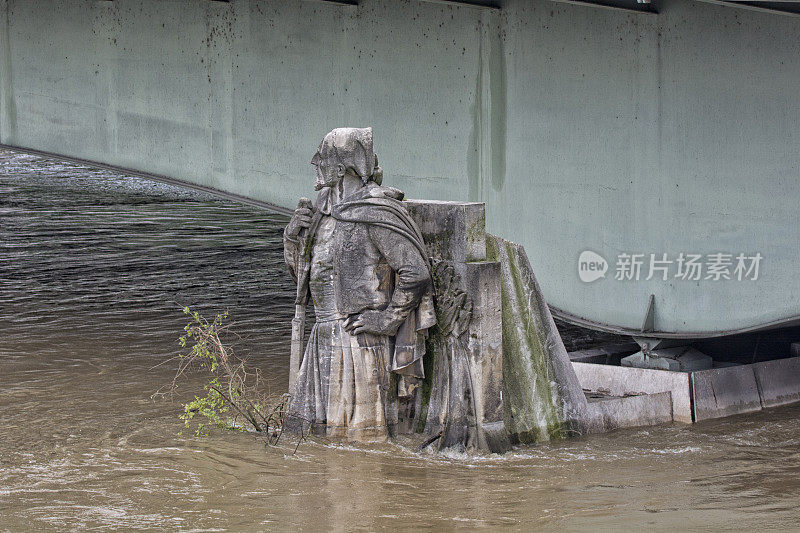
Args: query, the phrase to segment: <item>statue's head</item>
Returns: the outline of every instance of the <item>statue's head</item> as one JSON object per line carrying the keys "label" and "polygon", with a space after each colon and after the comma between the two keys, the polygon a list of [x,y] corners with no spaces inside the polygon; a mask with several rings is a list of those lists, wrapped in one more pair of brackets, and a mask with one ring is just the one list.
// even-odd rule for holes
{"label": "statue's head", "polygon": [[315,190],[335,185],[348,174],[358,177],[366,184],[371,181],[381,184],[382,174],[373,147],[372,128],[337,128],[326,134],[310,163],[316,167],[316,173]]}

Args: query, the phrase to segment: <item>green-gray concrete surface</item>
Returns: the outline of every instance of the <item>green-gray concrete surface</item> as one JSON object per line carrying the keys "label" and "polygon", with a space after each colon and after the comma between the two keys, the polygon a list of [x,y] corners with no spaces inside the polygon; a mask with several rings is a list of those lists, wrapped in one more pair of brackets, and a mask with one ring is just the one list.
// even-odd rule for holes
{"label": "green-gray concrete surface", "polygon": [[[642,326],[650,294],[654,295],[653,335],[707,335],[791,321],[800,315],[797,273],[800,171],[800,18],[689,0],[663,0],[654,14],[536,0],[505,0],[499,10],[432,1],[360,0],[356,6],[317,0],[278,1],[136,0],[0,0],[0,142],[157,174],[290,208],[312,192],[311,156],[325,132],[337,126],[373,126],[385,183],[404,189],[409,197],[487,202],[487,231],[523,244],[550,305],[583,320],[633,331]],[[606,264],[605,276],[585,283],[578,275],[578,259],[583,251],[594,251]],[[679,253],[700,255],[704,270],[699,280],[677,278]],[[642,254],[639,279],[614,279],[621,254]],[[729,279],[705,279],[715,253],[730,254]],[[736,255],[761,256],[758,274],[736,279]]]}

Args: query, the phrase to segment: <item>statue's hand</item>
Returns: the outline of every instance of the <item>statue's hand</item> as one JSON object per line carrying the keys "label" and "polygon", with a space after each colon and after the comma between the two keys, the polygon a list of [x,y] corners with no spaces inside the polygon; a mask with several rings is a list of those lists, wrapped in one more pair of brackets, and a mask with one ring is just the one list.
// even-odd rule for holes
{"label": "statue's hand", "polygon": [[356,335],[362,333],[370,333],[378,335],[388,336],[396,334],[399,325],[391,314],[385,311],[375,310],[367,310],[361,313],[352,315],[345,320],[344,325],[345,329],[352,335]]}
{"label": "statue's hand", "polygon": [[296,239],[302,229],[310,227],[312,219],[313,213],[309,199],[302,198],[299,203],[290,221],[285,230],[285,235],[291,239]]}

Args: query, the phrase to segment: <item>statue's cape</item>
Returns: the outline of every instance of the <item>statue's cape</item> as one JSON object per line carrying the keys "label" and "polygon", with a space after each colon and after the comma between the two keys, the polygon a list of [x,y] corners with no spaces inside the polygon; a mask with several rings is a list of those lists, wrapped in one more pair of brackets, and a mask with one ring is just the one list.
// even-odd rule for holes
{"label": "statue's cape", "polygon": [[349,196],[339,203],[331,207],[331,216],[336,219],[348,222],[364,223],[389,229],[405,237],[420,253],[430,266],[430,263],[423,237],[418,227],[402,204],[403,193],[397,189],[388,187],[382,187],[370,184]]}
{"label": "statue's cape", "polygon": [[[346,222],[367,224],[388,229],[402,236],[418,250],[430,268],[430,261],[422,234],[417,225],[402,204],[403,193],[397,189],[379,186],[371,183],[330,208],[331,215],[334,219]],[[436,322],[433,296],[434,287],[432,278],[428,289],[417,308],[410,313],[395,335],[395,346],[391,364],[391,370],[403,376],[423,379],[422,357],[425,353],[425,341],[428,331]]]}

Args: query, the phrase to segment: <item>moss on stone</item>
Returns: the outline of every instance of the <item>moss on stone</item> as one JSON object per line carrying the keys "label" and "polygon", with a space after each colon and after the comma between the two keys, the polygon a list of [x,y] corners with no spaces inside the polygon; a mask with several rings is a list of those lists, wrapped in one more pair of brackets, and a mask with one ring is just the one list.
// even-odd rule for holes
{"label": "moss on stone", "polygon": [[[467,248],[469,250],[473,248],[469,244],[479,242],[482,240],[486,241],[485,228],[485,211],[481,211],[481,216],[476,220],[465,228],[466,239],[468,244]],[[467,257],[467,261],[482,261],[486,259],[481,257]]]}
{"label": "moss on stone", "polygon": [[497,238],[489,234],[485,234],[486,246],[486,262],[499,262],[499,251],[497,243]]}
{"label": "moss on stone", "polygon": [[[503,344],[503,365],[506,418],[507,428],[518,437],[521,442],[533,442],[562,437],[564,432],[558,393],[551,386],[553,371],[547,355],[546,344],[539,331],[534,316],[536,310],[531,308],[525,279],[518,263],[517,252],[511,243],[504,242],[508,271],[502,284]],[[487,238],[487,256],[495,260],[500,257],[498,238]]]}
{"label": "moss on stone", "polygon": [[425,370],[425,375],[420,388],[421,400],[419,414],[415,426],[415,432],[422,433],[425,429],[430,403],[430,399],[434,377],[436,370],[434,363],[437,349],[440,346],[438,328],[434,327],[426,342],[426,351],[423,357],[423,367]]}

